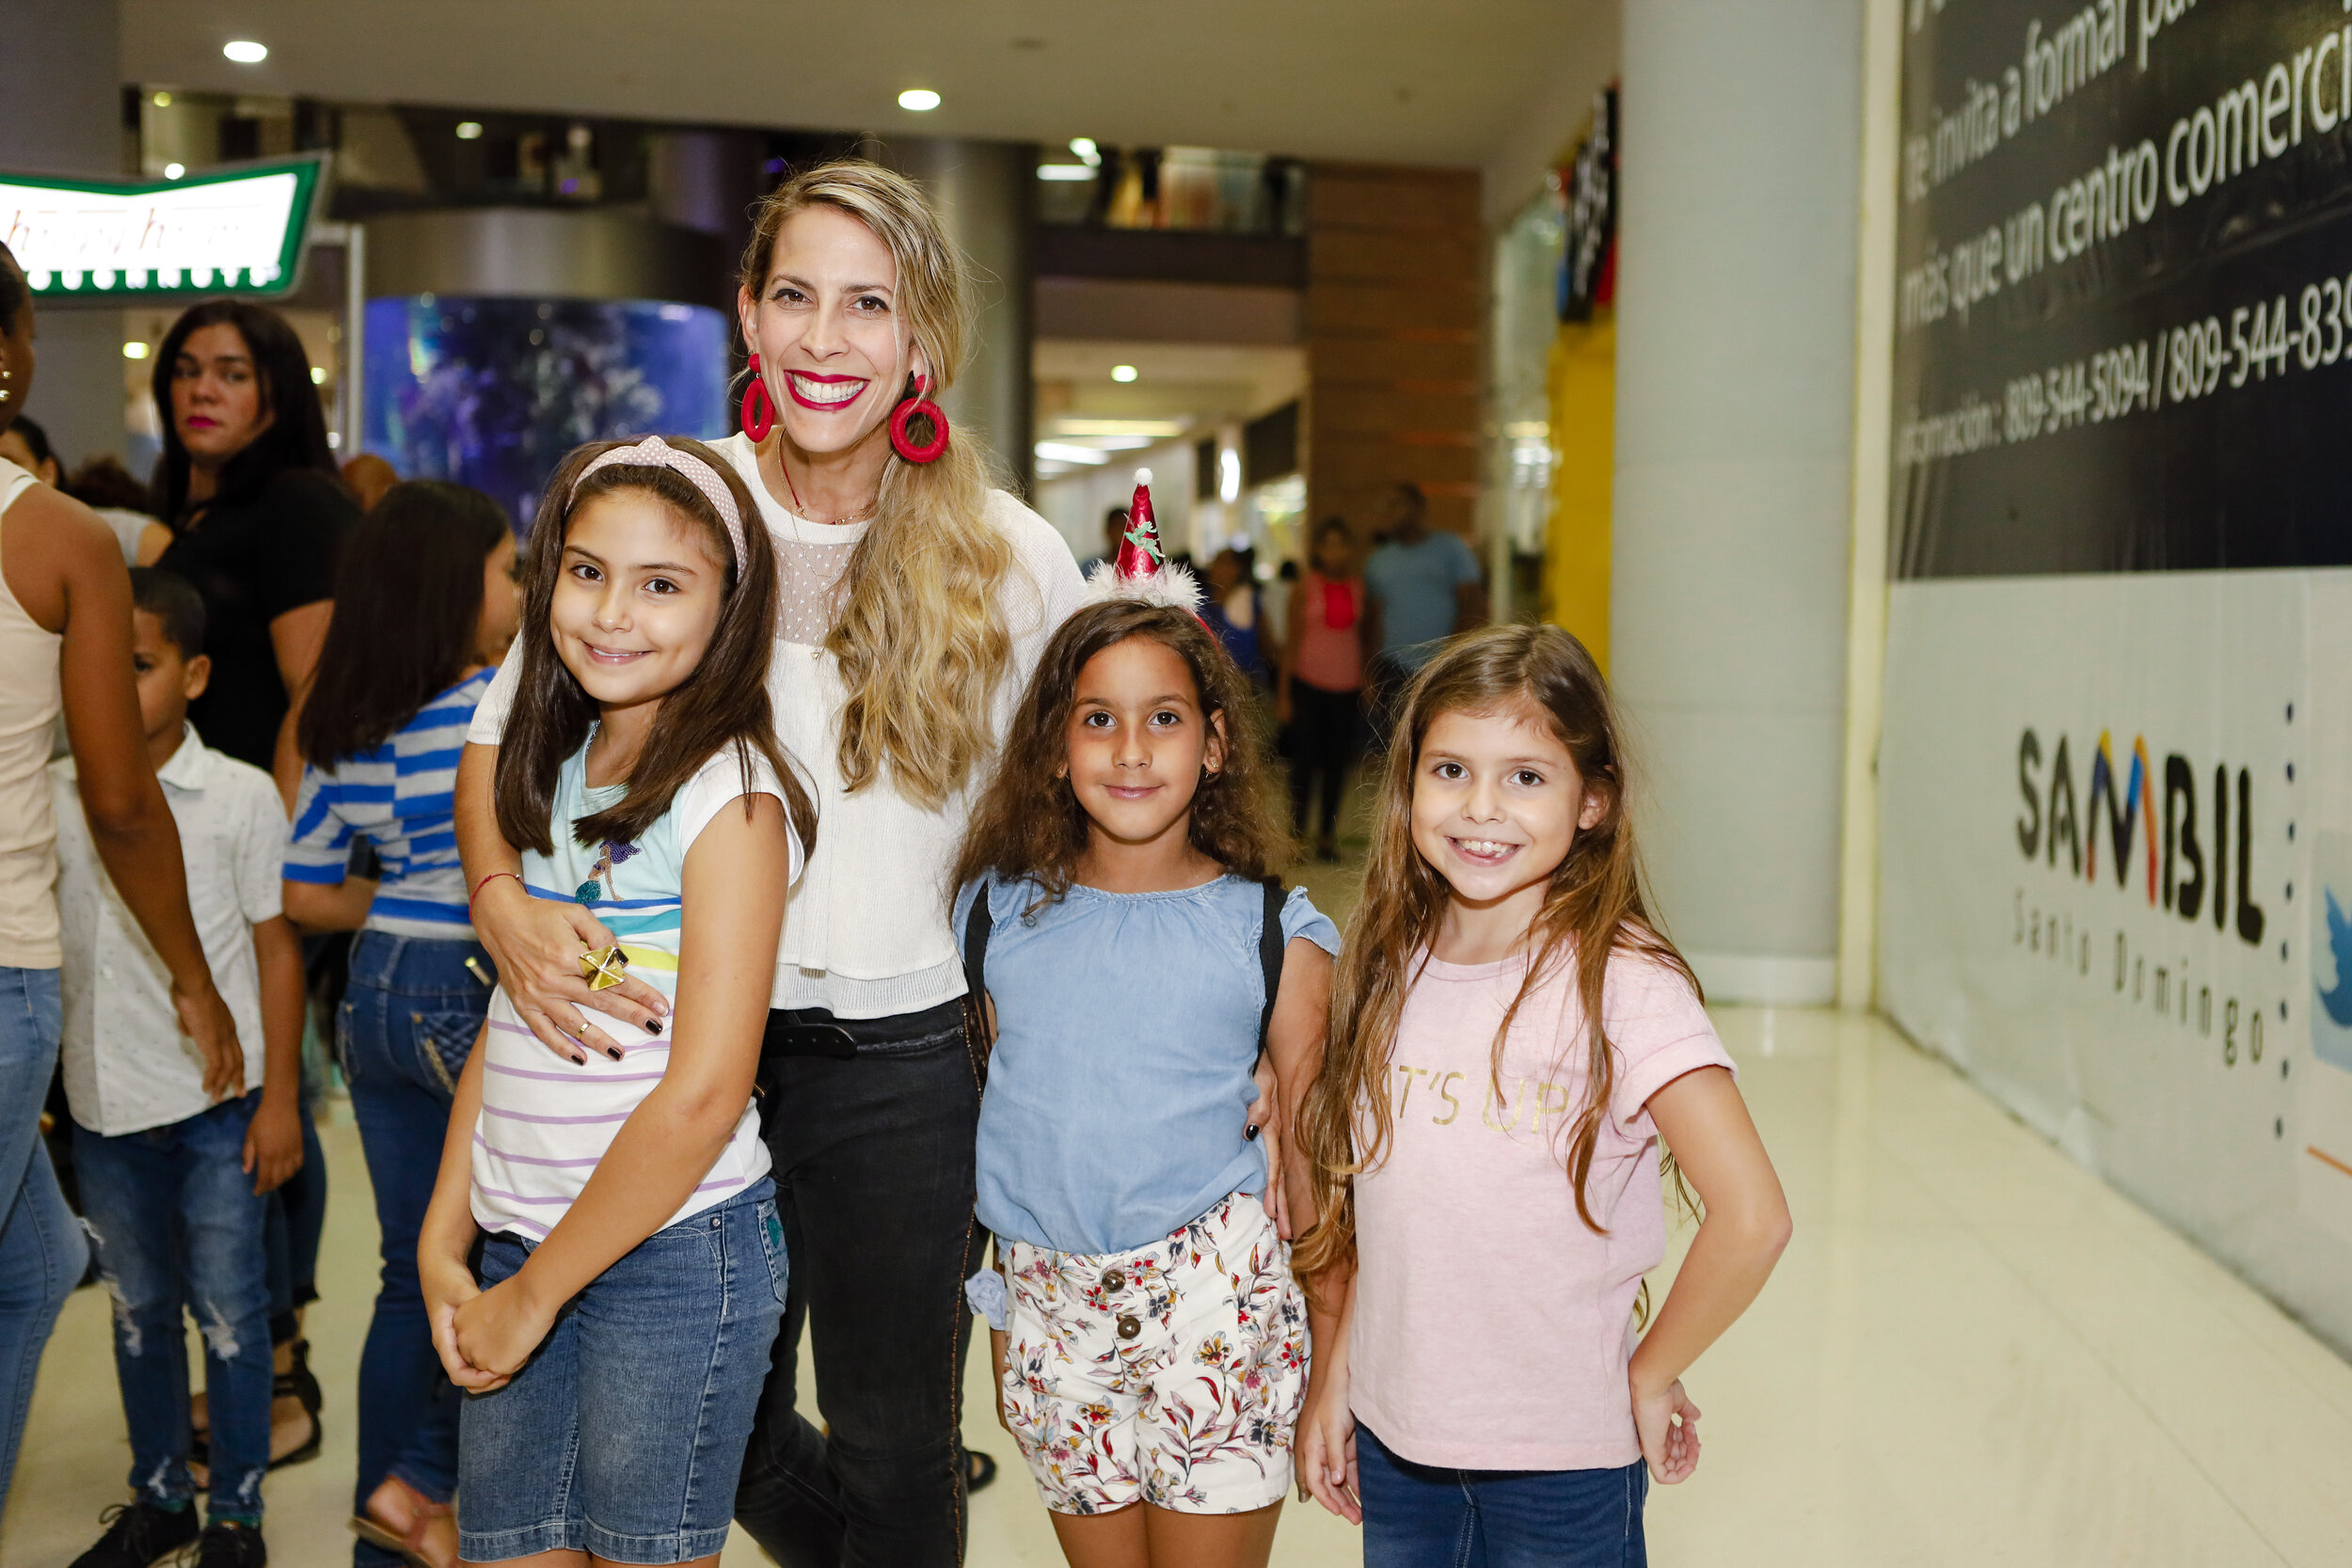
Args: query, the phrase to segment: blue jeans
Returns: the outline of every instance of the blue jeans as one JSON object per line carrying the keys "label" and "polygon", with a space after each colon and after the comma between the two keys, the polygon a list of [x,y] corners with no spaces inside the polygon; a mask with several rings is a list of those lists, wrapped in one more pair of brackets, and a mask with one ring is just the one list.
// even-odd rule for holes
{"label": "blue jeans", "polygon": [[[735,1197],[655,1232],[564,1304],[547,1337],[510,1383],[489,1393],[465,1395],[461,1429],[460,1554],[468,1563],[498,1561],[556,1549],[583,1550],[617,1563],[679,1563],[720,1552],[727,1537],[738,1478],[787,1291],[786,1245],[771,1182],[764,1178]],[[504,1232],[487,1238],[477,1268],[485,1290],[514,1277],[537,1243]]]}
{"label": "blue jeans", "polygon": [[57,970],[0,967],[0,1506],[6,1502],[43,1347],[64,1301],[82,1278],[88,1259],[84,1235],[66,1208],[39,1132],[40,1116],[56,1062],[62,1021]]}
{"label": "blue jeans", "polygon": [[84,1210],[95,1243],[102,1277],[113,1298],[116,1363],[132,1449],[131,1485],[144,1500],[177,1505],[194,1494],[189,1471],[190,1398],[183,1313],[191,1309],[203,1335],[211,1432],[210,1517],[259,1521],[269,1452],[273,1375],[264,1239],[266,1203],[241,1164],[247,1129],[259,1091],[175,1123],[115,1137],[74,1127],[74,1161]]}
{"label": "blue jeans", "polygon": [[[486,1015],[489,989],[464,965],[469,957],[491,974],[486,952],[472,941],[422,940],[363,930],[351,950],[349,984],[339,1011],[337,1042],[372,1183],[381,1239],[381,1282],[359,1366],[357,1513],[386,1476],[395,1476],[433,1501],[446,1502],[455,1492],[459,1399],[433,1346],[417,1269],[417,1240],[437,1178],[454,1088]],[[397,1563],[397,1555],[359,1541],[353,1557],[359,1568]]]}
{"label": "blue jeans", "polygon": [[1621,1468],[1549,1471],[1469,1470],[1419,1465],[1393,1453],[1359,1420],[1357,1444],[1365,1568],[1646,1568],[1642,1515],[1648,1477],[1642,1462]]}
{"label": "blue jeans", "polygon": [[295,1312],[319,1298],[315,1285],[316,1266],[323,1235],[327,1194],[327,1174],[315,1115],[319,1088],[306,1069],[300,1081],[300,1129],[304,1159],[296,1173],[266,1196],[265,1242],[270,1296],[271,1337],[274,1343],[288,1343],[298,1337]]}

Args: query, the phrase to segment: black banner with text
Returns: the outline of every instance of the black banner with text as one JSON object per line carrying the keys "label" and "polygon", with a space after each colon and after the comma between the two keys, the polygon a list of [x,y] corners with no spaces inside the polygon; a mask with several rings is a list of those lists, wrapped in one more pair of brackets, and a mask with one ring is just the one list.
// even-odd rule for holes
{"label": "black banner with text", "polygon": [[2079,8],[2021,0],[1907,0],[1894,414],[1894,572],[1906,578],[2352,564],[2352,16],[2344,0],[2109,0]]}

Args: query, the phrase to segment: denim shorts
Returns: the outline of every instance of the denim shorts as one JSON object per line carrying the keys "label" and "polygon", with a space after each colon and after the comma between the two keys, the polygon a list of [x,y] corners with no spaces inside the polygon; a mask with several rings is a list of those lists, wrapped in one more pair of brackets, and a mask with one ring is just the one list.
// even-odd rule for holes
{"label": "denim shorts", "polygon": [[1470,1470],[1421,1465],[1399,1456],[1359,1421],[1356,1429],[1364,1568],[1644,1568],[1647,1561],[1643,1518],[1649,1476],[1641,1460],[1621,1468],[1538,1471]]}
{"label": "denim shorts", "polygon": [[[586,1551],[616,1563],[677,1564],[720,1552],[727,1537],[739,1471],[783,1308],[787,1260],[771,1182],[764,1178],[738,1196],[654,1233],[564,1306],[547,1338],[512,1382],[493,1392],[465,1396],[460,1429],[458,1511],[461,1556],[469,1562],[494,1562],[552,1550]],[[502,1232],[486,1239],[477,1275],[485,1289],[515,1275],[536,1243]]]}

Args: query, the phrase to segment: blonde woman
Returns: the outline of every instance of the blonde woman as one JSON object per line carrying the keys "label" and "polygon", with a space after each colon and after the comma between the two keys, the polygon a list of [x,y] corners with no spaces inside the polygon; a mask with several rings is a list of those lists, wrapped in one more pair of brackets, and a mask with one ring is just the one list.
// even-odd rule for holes
{"label": "blonde woman", "polygon": [[[739,278],[740,326],[759,369],[746,412],[764,400],[780,415],[771,429],[717,443],[758,501],[778,555],[781,610],[769,682],[779,738],[808,777],[820,812],[816,846],[788,904],[773,977],[759,1101],[789,1248],[789,1307],[743,1471],[737,1517],[782,1562],[921,1567],[960,1561],[964,1520],[958,1396],[969,1321],[961,1288],[981,1260],[972,1215],[979,1072],[963,1021],[964,980],[947,919],[947,877],[977,781],[1050,635],[1079,602],[1082,584],[1069,549],[1046,522],[990,481],[986,452],[962,430],[926,462],[899,455],[890,423],[899,405],[953,379],[972,332],[966,271],[915,183],[870,163],[843,161],[793,177],[762,204]],[[521,1018],[548,1049],[568,1061],[613,1043],[582,1022],[581,952],[615,939],[567,890],[529,890],[492,815],[490,786],[513,680],[512,661],[481,705],[458,779],[458,823],[476,927]],[[596,995],[596,1007],[659,1033],[666,1008],[657,991],[634,979]],[[802,1323],[810,1323],[828,1435],[796,1414],[794,1376]],[[945,432],[914,417],[898,438],[918,458]],[[628,657],[629,629],[616,626],[608,657]]]}

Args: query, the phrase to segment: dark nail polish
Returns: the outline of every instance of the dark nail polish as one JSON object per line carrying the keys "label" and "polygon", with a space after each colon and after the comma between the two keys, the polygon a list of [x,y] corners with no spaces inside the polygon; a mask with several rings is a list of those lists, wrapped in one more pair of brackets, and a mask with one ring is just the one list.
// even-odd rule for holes
{"label": "dark nail polish", "polygon": [[662,1021],[657,1018],[650,1019],[644,1026],[645,1032],[651,1035],[660,1036],[662,1032],[663,1027]]}
{"label": "dark nail polish", "polygon": [[575,1065],[584,1066],[586,1061],[584,1054],[580,1055],[575,1055],[572,1059]]}
{"label": "dark nail polish", "polygon": [[606,1053],[613,1060],[617,1062],[623,1059],[624,1053],[620,1048],[616,1047],[608,1048]]}
{"label": "dark nail polish", "polygon": [[1258,1137],[1260,1131],[1258,1126],[1252,1124],[1245,1126],[1245,1140],[1254,1140]]}

